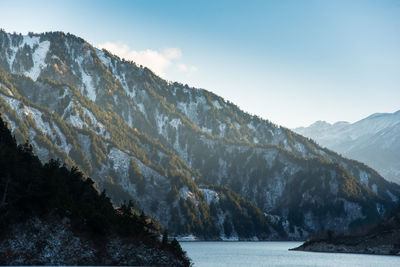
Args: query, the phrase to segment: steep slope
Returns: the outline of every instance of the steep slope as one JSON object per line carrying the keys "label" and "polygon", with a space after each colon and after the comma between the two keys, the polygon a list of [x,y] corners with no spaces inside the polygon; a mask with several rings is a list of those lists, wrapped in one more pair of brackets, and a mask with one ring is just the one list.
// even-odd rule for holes
{"label": "steep slope", "polygon": [[[61,153],[66,161],[75,162],[91,175],[100,186],[108,189],[114,198],[134,196],[145,210],[179,233],[225,233],[231,226],[240,228],[233,218],[238,213],[255,218],[261,209],[260,230],[255,231],[257,236],[265,235],[298,238],[310,232],[327,228],[340,229],[356,224],[375,221],[399,199],[400,187],[384,180],[375,171],[364,165],[344,158],[289,130],[243,112],[233,104],[205,90],[192,88],[182,84],[166,82],[147,69],[95,48],[81,39],[71,35],[60,33],[31,34],[27,36],[13,35],[0,31],[0,63],[4,70],[0,97],[5,117],[9,121],[15,135],[35,141],[36,135],[48,139],[47,145],[56,144],[57,149],[48,147],[48,155]],[[66,138],[46,130],[47,124],[28,111],[34,107],[53,119]],[[228,199],[238,209],[231,209],[216,199]],[[241,207],[247,200],[253,205],[253,214]],[[38,155],[44,154],[41,143],[36,150]],[[209,194],[219,197],[207,202]],[[250,237],[245,231],[238,235]],[[33,115],[33,120],[25,119]],[[75,148],[68,151],[70,145]]]}
{"label": "steep slope", "polygon": [[358,160],[367,164],[375,169],[387,179],[395,182],[400,183],[400,161],[398,161],[400,148],[400,111],[393,113],[378,113],[351,124],[343,122],[332,124],[324,122],[317,122],[307,127],[301,127],[294,130],[298,133],[313,139],[322,145],[346,156]]}
{"label": "steep slope", "polygon": [[[0,110],[4,118],[8,120],[16,138],[21,143],[28,139],[34,144],[36,153],[43,162],[47,162],[50,158],[57,158],[71,166],[77,165],[87,174],[92,176],[101,188],[105,188],[117,205],[124,200],[134,199],[141,207],[158,219],[174,233],[181,234],[195,234],[204,238],[213,238],[224,237],[224,225],[239,225],[239,222],[233,220],[234,216],[248,216],[247,211],[233,210],[219,204],[220,198],[225,202],[245,203],[243,199],[232,199],[212,190],[200,189],[193,181],[198,175],[173,153],[137,130],[133,130],[121,121],[115,113],[103,111],[84,98],[72,86],[56,84],[49,80],[33,81],[22,76],[10,76],[0,70],[0,79],[2,83],[0,90]],[[243,227],[232,231],[236,238],[252,238],[256,236],[263,238],[282,238],[283,232],[278,233],[272,229],[279,227],[280,222],[270,222],[257,207],[252,204],[246,208],[254,214],[262,214],[261,218],[253,218],[248,229]],[[210,213],[209,203],[204,193],[217,195],[213,204],[216,212]],[[38,104],[33,104],[25,97],[18,94],[19,91]],[[16,90],[11,81],[21,90]]]}
{"label": "steep slope", "polygon": [[0,118],[0,190],[1,194],[0,209],[0,264],[7,265],[140,265],[190,266],[189,262],[176,240],[170,243],[158,241],[159,230],[153,220],[125,205],[117,210],[113,208],[109,199],[104,193],[100,194],[96,191],[90,178],[86,178],[75,169],[68,170],[55,161],[42,165],[38,158],[34,156],[30,145],[17,146],[6,124]]}

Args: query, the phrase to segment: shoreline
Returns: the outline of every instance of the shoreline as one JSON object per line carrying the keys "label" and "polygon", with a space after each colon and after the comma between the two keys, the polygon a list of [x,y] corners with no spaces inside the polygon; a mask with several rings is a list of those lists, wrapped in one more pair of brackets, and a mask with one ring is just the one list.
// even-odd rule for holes
{"label": "shoreline", "polygon": [[384,244],[373,246],[366,244],[362,243],[354,245],[339,244],[335,244],[325,241],[321,241],[307,242],[298,247],[289,249],[291,251],[315,252],[320,253],[334,253],[357,254],[371,255],[394,256],[400,256],[400,249],[392,244]]}
{"label": "shoreline", "polygon": [[246,239],[203,239],[196,237],[177,236],[169,237],[171,240],[175,238],[177,241],[182,242],[301,242],[303,243],[307,241],[305,240],[285,239],[284,240],[278,239],[256,239],[252,238]]}
{"label": "shoreline", "polygon": [[317,253],[332,253],[349,254],[368,255],[375,256],[373,255],[380,256],[392,256],[399,257],[400,255],[400,254],[379,254],[372,252],[361,252],[337,251],[327,251],[311,250],[307,250],[295,248],[287,249],[290,251],[306,252]]}
{"label": "shoreline", "polygon": [[227,240],[192,240],[194,241],[186,240],[179,240],[177,239],[178,242],[192,243],[199,242],[213,242],[228,243],[232,243],[249,242],[253,243],[270,242],[296,242],[301,243],[305,241],[291,240],[260,240],[256,241],[252,240],[231,240],[233,241]]}

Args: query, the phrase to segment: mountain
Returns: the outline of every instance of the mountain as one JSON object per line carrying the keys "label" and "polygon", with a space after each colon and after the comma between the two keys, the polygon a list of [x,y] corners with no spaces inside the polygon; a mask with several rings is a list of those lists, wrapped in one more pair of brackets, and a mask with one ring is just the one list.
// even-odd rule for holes
{"label": "mountain", "polygon": [[59,162],[52,160],[44,166],[33,153],[32,146],[28,144],[17,146],[6,124],[0,118],[0,190],[1,194],[0,209],[0,265],[128,265],[189,266],[190,262],[186,257],[176,240],[170,242],[158,240],[159,230],[155,221],[148,217],[144,213],[140,214],[132,208],[131,204],[115,209],[104,192],[100,194],[93,186],[94,182],[75,169],[68,170],[65,166],[61,167]]}
{"label": "mountain", "polygon": [[400,196],[400,186],[386,181],[377,173],[366,165],[343,157],[290,130],[244,112],[232,103],[208,91],[165,81],[149,70],[92,46],[81,38],[60,32],[22,35],[5,33],[0,34],[0,110],[19,143],[29,140],[34,146],[35,152],[43,162],[55,157],[70,166],[76,165],[86,174],[93,178],[100,189],[106,189],[116,206],[123,200],[134,199],[143,210],[158,220],[175,235],[193,234],[203,239],[302,239],[312,232],[327,229],[340,229],[379,220],[386,210],[391,209]]}
{"label": "mountain", "polygon": [[389,180],[395,182],[400,183],[400,163],[399,159],[400,143],[400,110],[393,113],[377,113],[354,123],[340,122],[332,124],[325,122],[319,121],[307,127],[302,127],[294,129],[294,131],[305,136],[313,139],[321,145],[340,153],[347,157],[361,161],[375,169],[384,177]]}

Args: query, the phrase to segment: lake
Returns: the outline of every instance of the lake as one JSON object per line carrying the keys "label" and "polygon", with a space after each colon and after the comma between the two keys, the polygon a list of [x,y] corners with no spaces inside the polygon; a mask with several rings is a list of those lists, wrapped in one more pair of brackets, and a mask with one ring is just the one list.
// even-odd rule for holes
{"label": "lake", "polygon": [[194,267],[231,266],[293,266],[338,266],[342,267],[351,266],[375,266],[396,267],[400,266],[400,256],[385,256],[354,254],[332,253],[300,252],[302,251],[288,251],[289,248],[293,248],[299,246],[302,242],[180,242],[181,246],[187,253],[194,263]]}

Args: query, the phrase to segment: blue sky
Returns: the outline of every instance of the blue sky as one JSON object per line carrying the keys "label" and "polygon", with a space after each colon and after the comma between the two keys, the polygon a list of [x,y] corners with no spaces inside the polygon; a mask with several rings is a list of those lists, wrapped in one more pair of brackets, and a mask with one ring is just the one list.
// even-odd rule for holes
{"label": "blue sky", "polygon": [[290,128],[307,125],[317,120],[338,121],[355,121],[376,112],[393,112],[400,109],[400,1],[199,1],[16,1],[2,0],[0,4],[0,27],[10,32],[23,32],[64,31],[78,35],[94,45],[106,48],[149,67],[166,79],[180,82],[209,90],[235,103],[244,110]]}

